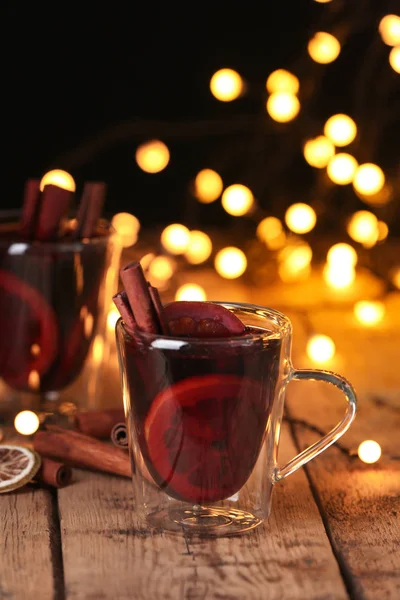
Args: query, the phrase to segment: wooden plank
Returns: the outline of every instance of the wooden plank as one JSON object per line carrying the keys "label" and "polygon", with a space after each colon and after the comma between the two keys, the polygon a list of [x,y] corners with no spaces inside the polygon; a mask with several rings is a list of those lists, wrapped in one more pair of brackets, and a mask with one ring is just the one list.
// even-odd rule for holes
{"label": "wooden plank", "polygon": [[37,488],[27,487],[17,492],[0,495],[0,597],[9,600],[24,600],[32,598],[43,600],[63,599],[63,580],[57,510],[50,492]]}
{"label": "wooden plank", "polygon": [[[312,315],[308,328],[332,336],[337,345],[338,355],[326,368],[343,372],[359,390],[359,412],[354,425],[340,442],[348,449],[356,449],[362,440],[373,438],[381,444],[384,457],[375,465],[365,465],[356,457],[350,458],[335,448],[329,450],[306,467],[314,493],[321,510],[333,547],[348,587],[355,599],[400,598],[400,527],[399,510],[400,488],[400,460],[391,460],[390,456],[399,455],[398,434],[400,427],[400,415],[395,398],[399,391],[398,352],[400,345],[400,329],[392,327],[389,335],[384,336],[384,328],[366,332],[352,322],[350,312],[327,311]],[[344,401],[337,389],[325,384],[295,382],[289,386],[287,404],[292,417],[305,420],[327,431],[340,419],[344,408]],[[294,356],[296,366],[310,366],[310,360],[304,357],[305,335],[300,322],[294,320],[295,337]],[[296,426],[295,431],[300,450],[315,441],[317,436],[303,427]]]}
{"label": "wooden plank", "polygon": [[[59,491],[59,500],[66,594],[66,600],[94,598],[101,600],[112,599],[215,599],[267,598],[273,600],[315,599],[338,600],[348,598],[321,519],[303,471],[276,486],[273,513],[268,524],[240,537],[190,541],[189,554],[183,537],[135,531],[130,481],[114,477],[81,472],[77,472],[77,483]],[[284,429],[282,443],[282,460],[289,459],[296,452],[289,433]]]}

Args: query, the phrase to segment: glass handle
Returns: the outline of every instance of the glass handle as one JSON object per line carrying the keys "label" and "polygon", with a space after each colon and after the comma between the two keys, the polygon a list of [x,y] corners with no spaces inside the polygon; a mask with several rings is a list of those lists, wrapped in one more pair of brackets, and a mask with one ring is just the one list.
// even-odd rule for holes
{"label": "glass handle", "polygon": [[333,385],[343,392],[347,401],[347,405],[345,414],[342,420],[329,432],[322,438],[297,455],[281,469],[277,468],[274,477],[275,482],[280,481],[292,473],[325,450],[334,443],[347,431],[355,417],[357,406],[357,401],[354,389],[350,383],[344,378],[329,371],[303,369],[305,370],[293,370],[290,380],[305,380],[322,381]]}

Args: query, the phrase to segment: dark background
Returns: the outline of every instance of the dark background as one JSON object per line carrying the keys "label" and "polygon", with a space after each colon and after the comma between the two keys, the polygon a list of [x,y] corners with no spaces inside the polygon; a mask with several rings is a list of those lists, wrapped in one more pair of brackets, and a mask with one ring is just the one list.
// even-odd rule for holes
{"label": "dark background", "polygon": [[[387,64],[388,50],[376,32],[380,17],[394,8],[391,2],[335,0],[327,5],[305,0],[277,2],[248,2],[239,4],[236,10],[233,3],[151,3],[138,7],[136,2],[90,3],[4,2],[2,12],[5,49],[3,53],[3,146],[5,154],[1,208],[17,208],[21,203],[23,184],[28,177],[40,177],[51,168],[66,168],[80,187],[85,179],[102,179],[108,183],[107,213],[126,210],[137,215],[144,225],[182,220],[222,223],[229,218],[219,206],[199,206],[190,195],[190,181],[201,168],[212,167],[220,171],[225,183],[242,182],[252,187],[263,210],[281,213],[294,199],[309,199],[327,183],[306,164],[301,154],[301,140],[321,132],[323,121],[334,112],[356,112],[362,123],[375,122],[384,109],[394,106],[394,73]],[[275,125],[265,113],[265,80],[271,71],[280,67],[292,69],[301,79],[302,117],[287,126]],[[399,161],[399,121],[397,117],[371,141],[366,136],[358,140],[359,153],[365,151],[368,160],[375,160],[393,177]],[[157,175],[144,174],[135,163],[134,155],[139,142],[156,137],[166,142],[172,152],[168,169]],[[306,55],[307,41],[315,30],[331,31],[347,41],[337,62],[326,66],[315,65]],[[235,68],[249,84],[246,96],[232,103],[221,103],[209,92],[209,79],[221,67]],[[221,121],[228,130],[225,135],[208,134],[206,122],[201,134],[192,135],[193,121]],[[389,93],[369,103],[382,73]],[[244,115],[255,119],[247,130],[234,133],[236,120]],[[113,141],[107,132],[123,122],[128,124]],[[174,135],[168,123],[185,123]],[[340,202],[345,203],[351,191],[341,190]],[[331,189],[328,202],[336,202]],[[83,143],[92,140],[89,150]]]}

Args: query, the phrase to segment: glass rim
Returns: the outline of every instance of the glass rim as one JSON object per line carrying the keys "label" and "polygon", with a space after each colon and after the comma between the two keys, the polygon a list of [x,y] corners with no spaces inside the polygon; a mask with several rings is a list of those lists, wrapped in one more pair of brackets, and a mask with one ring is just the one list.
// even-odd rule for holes
{"label": "glass rim", "polygon": [[[14,245],[21,247],[16,249],[15,254],[24,254],[26,250],[31,249],[40,251],[45,250],[64,252],[69,250],[76,251],[92,245],[101,245],[108,242],[109,239],[117,234],[115,229],[110,221],[104,218],[100,219],[100,227],[104,234],[82,239],[73,239],[69,237],[61,238],[56,241],[50,241],[28,240],[20,239],[16,236],[11,236],[6,238],[2,238],[1,234],[6,232],[1,227],[10,227],[10,233],[17,233],[19,224],[18,217],[21,211],[0,211],[0,249],[8,248]],[[10,219],[12,213],[14,218]]]}
{"label": "glass rim", "polygon": [[[292,325],[289,317],[277,310],[269,307],[247,303],[220,301],[206,301],[207,303],[223,305],[226,308],[241,309],[265,318],[272,317],[277,321],[275,332],[266,330],[259,333],[249,333],[241,336],[206,338],[164,335],[144,332],[140,331],[140,339],[146,344],[154,348],[165,349],[177,349],[185,344],[200,346],[239,346],[250,345],[257,341],[275,339],[282,339],[292,331]],[[125,326],[122,317],[119,317],[116,324],[116,329],[121,330],[125,336],[132,340],[134,339]]]}

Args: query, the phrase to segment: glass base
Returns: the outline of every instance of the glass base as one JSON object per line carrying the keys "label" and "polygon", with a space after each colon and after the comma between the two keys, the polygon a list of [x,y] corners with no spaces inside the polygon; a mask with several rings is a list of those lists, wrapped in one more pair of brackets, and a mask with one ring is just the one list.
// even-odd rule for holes
{"label": "glass base", "polygon": [[227,507],[205,507],[198,505],[190,507],[175,508],[169,511],[165,510],[156,511],[151,513],[147,516],[148,525],[165,531],[170,533],[200,536],[205,537],[211,536],[212,537],[236,535],[250,530],[256,527],[262,523],[261,519],[248,512]]}

